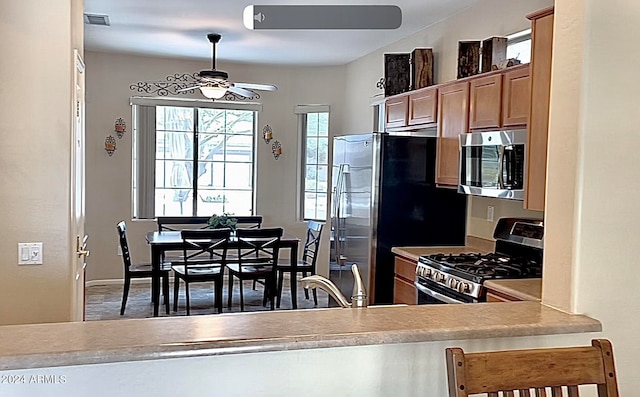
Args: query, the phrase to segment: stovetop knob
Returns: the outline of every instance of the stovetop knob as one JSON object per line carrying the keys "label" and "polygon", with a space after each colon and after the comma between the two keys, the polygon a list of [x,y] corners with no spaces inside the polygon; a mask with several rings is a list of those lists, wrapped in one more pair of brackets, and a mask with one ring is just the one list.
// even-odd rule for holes
{"label": "stovetop knob", "polygon": [[439,272],[434,272],[434,280],[437,282],[444,282],[444,281],[446,278],[444,274]]}
{"label": "stovetop knob", "polygon": [[470,292],[470,285],[469,283],[461,282],[459,284],[458,282],[457,288],[458,292],[464,293],[466,292]]}

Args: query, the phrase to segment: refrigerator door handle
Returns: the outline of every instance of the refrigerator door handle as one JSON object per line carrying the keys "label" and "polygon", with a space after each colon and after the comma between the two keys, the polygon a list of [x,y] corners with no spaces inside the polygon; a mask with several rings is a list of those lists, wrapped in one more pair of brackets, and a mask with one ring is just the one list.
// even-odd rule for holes
{"label": "refrigerator door handle", "polygon": [[335,225],[336,249],[336,261],[339,266],[343,266],[344,260],[342,245],[343,244],[341,230],[342,201],[342,196],[344,192],[344,180],[345,168],[349,165],[342,163],[344,164],[340,164],[338,177],[336,189],[337,189],[336,199],[335,203],[336,207],[335,216]]}

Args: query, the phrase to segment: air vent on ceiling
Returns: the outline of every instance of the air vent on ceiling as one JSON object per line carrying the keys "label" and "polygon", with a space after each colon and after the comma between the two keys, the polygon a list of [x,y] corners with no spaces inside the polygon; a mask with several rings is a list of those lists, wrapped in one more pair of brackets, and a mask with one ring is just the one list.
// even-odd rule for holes
{"label": "air vent on ceiling", "polygon": [[91,25],[110,26],[110,23],[108,15],[100,14],[90,14],[86,13],[85,12],[84,17],[85,24]]}

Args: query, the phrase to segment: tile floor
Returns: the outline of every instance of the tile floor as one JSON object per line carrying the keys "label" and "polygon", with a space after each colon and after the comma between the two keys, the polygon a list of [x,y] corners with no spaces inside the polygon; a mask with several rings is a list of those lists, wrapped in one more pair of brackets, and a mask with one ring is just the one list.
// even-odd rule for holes
{"label": "tile floor", "polygon": [[[90,286],[86,288],[86,320],[108,320],[132,318],[148,318],[153,316],[153,307],[151,303],[150,283],[145,281],[141,283],[135,283],[131,285],[124,316],[120,316],[123,285],[102,285]],[[191,315],[214,314],[213,283],[194,283],[190,285],[191,295]],[[246,281],[244,285],[245,311],[270,311],[270,305],[262,307],[263,287],[259,284],[256,290],[252,290],[252,282]],[[236,279],[234,287],[233,305],[231,309],[227,309],[227,283],[224,284],[223,297],[223,313],[240,311],[240,304],[238,283]],[[291,298],[288,278],[285,278],[283,290],[281,306],[279,310],[291,309]],[[175,313],[172,307],[169,316],[186,316],[184,290],[184,284],[181,282],[178,309]],[[308,300],[304,298],[304,289],[298,286],[298,309],[305,309],[315,308],[312,297]],[[318,290],[318,307],[328,307],[328,297],[325,292]],[[173,281],[170,282],[170,302],[173,306]],[[162,306],[159,316],[168,316]]]}

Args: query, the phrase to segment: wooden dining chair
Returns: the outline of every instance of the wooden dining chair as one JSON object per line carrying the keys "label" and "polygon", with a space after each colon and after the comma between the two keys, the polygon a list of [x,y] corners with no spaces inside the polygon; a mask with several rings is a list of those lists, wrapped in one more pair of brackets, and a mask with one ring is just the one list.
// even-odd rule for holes
{"label": "wooden dining chair", "polygon": [[598,397],[618,397],[618,391],[612,346],[607,339],[594,339],[591,346],[585,346],[561,348],[542,348],[523,350],[466,353],[460,348],[446,348],[446,357],[449,391],[449,397],[464,397],[480,394],[490,397],[579,397],[578,385],[597,385]]}
{"label": "wooden dining chair", "polygon": [[231,233],[231,229],[209,229],[205,230],[183,230],[181,234],[183,241],[183,259],[171,263],[175,275],[174,284],[174,295],[173,310],[177,312],[180,280],[185,283],[186,311],[190,316],[190,297],[189,284],[195,282],[214,282],[214,300],[218,313],[222,313],[222,295],[224,272],[229,240]]}
{"label": "wooden dining chair", "polygon": [[[297,282],[297,275],[298,273],[305,277],[309,274],[316,275],[316,269],[317,255],[324,223],[311,220],[308,223],[306,237],[301,260],[297,261],[295,279],[290,280],[290,283]],[[283,286],[284,274],[291,272],[292,266],[290,260],[280,260],[277,267],[278,277],[278,288],[277,307],[280,307],[281,298]],[[312,289],[314,304],[317,305],[317,293],[315,288]],[[306,299],[309,299],[308,291],[305,287],[304,291]]]}
{"label": "wooden dining chair", "polygon": [[[117,231],[119,238],[119,242],[122,254],[124,269],[124,284],[122,301],[120,315],[124,315],[127,300],[131,282],[131,279],[147,278],[151,278],[153,273],[151,263],[139,263],[133,264],[131,258],[128,242],[125,221],[122,221],[117,224]],[[169,264],[163,263],[161,270],[162,284],[164,301],[166,304],[169,297],[169,273],[171,269]]]}
{"label": "wooden dining chair", "polygon": [[277,295],[276,267],[278,260],[280,245],[280,240],[283,234],[283,228],[266,228],[262,229],[236,229],[235,253],[234,258],[229,260],[227,266],[229,274],[228,307],[231,308],[232,303],[234,278],[239,279],[240,305],[241,311],[244,311],[244,304],[243,281],[248,280],[262,280],[264,288],[263,306],[270,300],[272,310],[275,309],[275,299]]}

